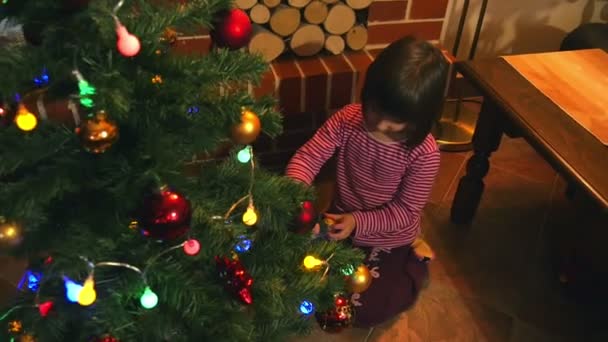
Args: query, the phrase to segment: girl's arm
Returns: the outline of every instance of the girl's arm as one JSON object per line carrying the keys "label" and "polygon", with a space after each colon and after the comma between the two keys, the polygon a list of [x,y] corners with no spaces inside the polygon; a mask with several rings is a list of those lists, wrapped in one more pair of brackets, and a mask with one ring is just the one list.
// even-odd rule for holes
{"label": "girl's arm", "polygon": [[365,211],[356,211],[352,213],[356,223],[355,237],[371,235],[380,232],[398,231],[412,227],[417,220],[419,220],[423,209],[427,202],[439,169],[440,159],[440,153],[437,151],[423,155],[417,158],[408,169],[394,198],[388,203],[377,209]]}
{"label": "girl's arm", "polygon": [[340,147],[343,135],[345,119],[349,107],[345,107],[330,117],[307,143],[298,150],[289,163],[286,170],[286,175],[291,178],[303,182],[308,185],[311,185],[314,179],[324,164],[334,153],[337,148]]}

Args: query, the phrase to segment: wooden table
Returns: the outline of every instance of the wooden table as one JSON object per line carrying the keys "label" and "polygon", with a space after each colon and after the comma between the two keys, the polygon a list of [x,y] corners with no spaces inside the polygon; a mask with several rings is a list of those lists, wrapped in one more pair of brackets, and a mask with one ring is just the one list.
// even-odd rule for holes
{"label": "wooden table", "polygon": [[[544,93],[536,86],[538,79],[552,83],[554,90],[564,89],[555,85],[571,86],[573,90],[587,83],[579,81],[581,77],[596,81],[599,76],[603,82],[608,80],[608,73],[600,75],[580,70],[580,65],[574,65],[577,80],[573,80],[567,76],[568,72],[562,72],[563,68],[547,68],[536,70],[536,80],[532,72],[528,78],[522,76],[521,68],[515,69],[504,57],[461,62],[456,64],[457,70],[483,93],[484,99],[478,119],[473,139],[474,153],[467,163],[466,174],[461,178],[451,209],[452,222],[461,224],[471,222],[479,205],[484,188],[483,179],[489,171],[489,156],[499,148],[502,135],[506,134],[513,137],[523,137],[571,184],[587,193],[604,212],[608,212],[608,146],[577,122],[559,105],[548,97],[546,89]],[[578,91],[574,94],[562,94],[563,98],[570,97],[569,101],[575,105],[590,103],[597,104],[599,98],[603,100],[608,98],[608,87],[601,94]],[[601,66],[604,70],[608,69],[608,55],[602,56],[595,51],[594,56],[602,60]],[[539,55],[528,55],[532,59],[542,61],[544,57]],[[588,54],[590,50],[575,53]],[[603,113],[608,115],[608,106]]]}

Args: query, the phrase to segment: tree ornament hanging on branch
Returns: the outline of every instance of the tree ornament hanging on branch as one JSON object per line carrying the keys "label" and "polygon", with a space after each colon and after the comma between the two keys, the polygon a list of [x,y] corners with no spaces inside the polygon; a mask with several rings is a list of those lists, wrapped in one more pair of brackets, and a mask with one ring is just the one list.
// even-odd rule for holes
{"label": "tree ornament hanging on branch", "polygon": [[251,290],[253,279],[246,271],[239,259],[231,259],[227,257],[222,257],[216,256],[215,259],[218,273],[221,280],[223,280],[225,288],[234,295],[238,297],[240,300],[246,304],[252,304],[253,300]]}
{"label": "tree ornament hanging on branch", "polygon": [[14,247],[20,244],[23,239],[22,228],[15,221],[11,221],[4,218],[5,217],[0,216],[0,245],[4,247]]}
{"label": "tree ornament hanging on branch", "polygon": [[178,238],[187,232],[190,228],[191,214],[191,204],[183,195],[171,190],[166,186],[162,186],[160,190],[149,194],[144,199],[143,204],[139,211],[138,220],[138,225],[143,235],[154,239],[167,240]]}
{"label": "tree ornament hanging on branch", "polygon": [[368,268],[365,264],[361,264],[354,272],[353,274],[347,277],[347,284],[348,290],[352,293],[361,293],[367,290],[370,286],[373,279],[370,272]]}
{"label": "tree ornament hanging on branch", "polygon": [[246,12],[240,9],[235,8],[221,14],[220,17],[219,23],[216,24],[216,28],[212,33],[215,42],[218,46],[225,47],[232,49],[238,49],[247,45],[251,37],[253,29],[250,19]]}
{"label": "tree ornament hanging on branch", "polygon": [[243,108],[241,118],[241,122],[235,125],[232,130],[232,136],[235,143],[244,145],[249,144],[256,140],[261,131],[261,123],[257,115],[253,112]]}
{"label": "tree ornament hanging on branch", "polygon": [[94,338],[89,342],[120,342],[118,339],[108,334],[107,334],[100,337],[96,337]]}
{"label": "tree ornament hanging on branch", "polygon": [[324,312],[318,312],[314,315],[322,330],[329,332],[339,332],[350,325],[352,321],[352,310],[348,298],[342,295],[335,295],[334,300],[334,307]]}
{"label": "tree ornament hanging on branch", "polygon": [[76,131],[80,138],[82,144],[85,150],[91,153],[98,154],[103,153],[109,149],[119,138],[119,129],[115,122],[109,119],[107,115],[104,111],[100,111],[92,118],[86,119]]}

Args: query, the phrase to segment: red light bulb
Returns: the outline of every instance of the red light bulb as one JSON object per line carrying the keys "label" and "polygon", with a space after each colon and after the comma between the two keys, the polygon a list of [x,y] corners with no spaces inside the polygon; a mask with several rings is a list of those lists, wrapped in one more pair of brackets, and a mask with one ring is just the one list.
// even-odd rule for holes
{"label": "red light bulb", "polygon": [[139,39],[136,36],[129,33],[125,26],[117,23],[116,32],[118,37],[117,44],[117,49],[123,56],[128,57],[132,57],[138,54],[140,50],[141,46]]}
{"label": "red light bulb", "polygon": [[46,317],[53,306],[53,302],[49,301],[46,302],[38,305],[38,307],[40,314],[42,317]]}
{"label": "red light bulb", "polygon": [[314,217],[312,213],[308,212],[302,212],[300,216],[300,221],[305,224],[312,222],[312,221]]}
{"label": "red light bulb", "polygon": [[200,249],[200,244],[197,240],[193,239],[188,239],[185,243],[183,247],[185,254],[190,255],[188,256],[193,256],[199,253]]}
{"label": "red light bulb", "polygon": [[312,202],[310,201],[304,201],[302,204],[302,208],[306,211],[312,211],[314,208],[314,206]]}

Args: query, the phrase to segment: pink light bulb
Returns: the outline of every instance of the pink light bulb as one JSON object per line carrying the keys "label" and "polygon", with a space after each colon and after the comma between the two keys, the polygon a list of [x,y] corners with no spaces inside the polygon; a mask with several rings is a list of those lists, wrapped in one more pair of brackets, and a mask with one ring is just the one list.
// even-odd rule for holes
{"label": "pink light bulb", "polygon": [[123,56],[128,57],[132,57],[138,54],[140,50],[141,46],[139,39],[136,36],[129,33],[125,26],[117,23],[116,32],[118,37],[117,44],[117,49]]}
{"label": "pink light bulb", "polygon": [[184,243],[183,247],[185,254],[190,255],[188,256],[193,256],[199,253],[200,249],[200,244],[197,240],[193,239],[189,239]]}

